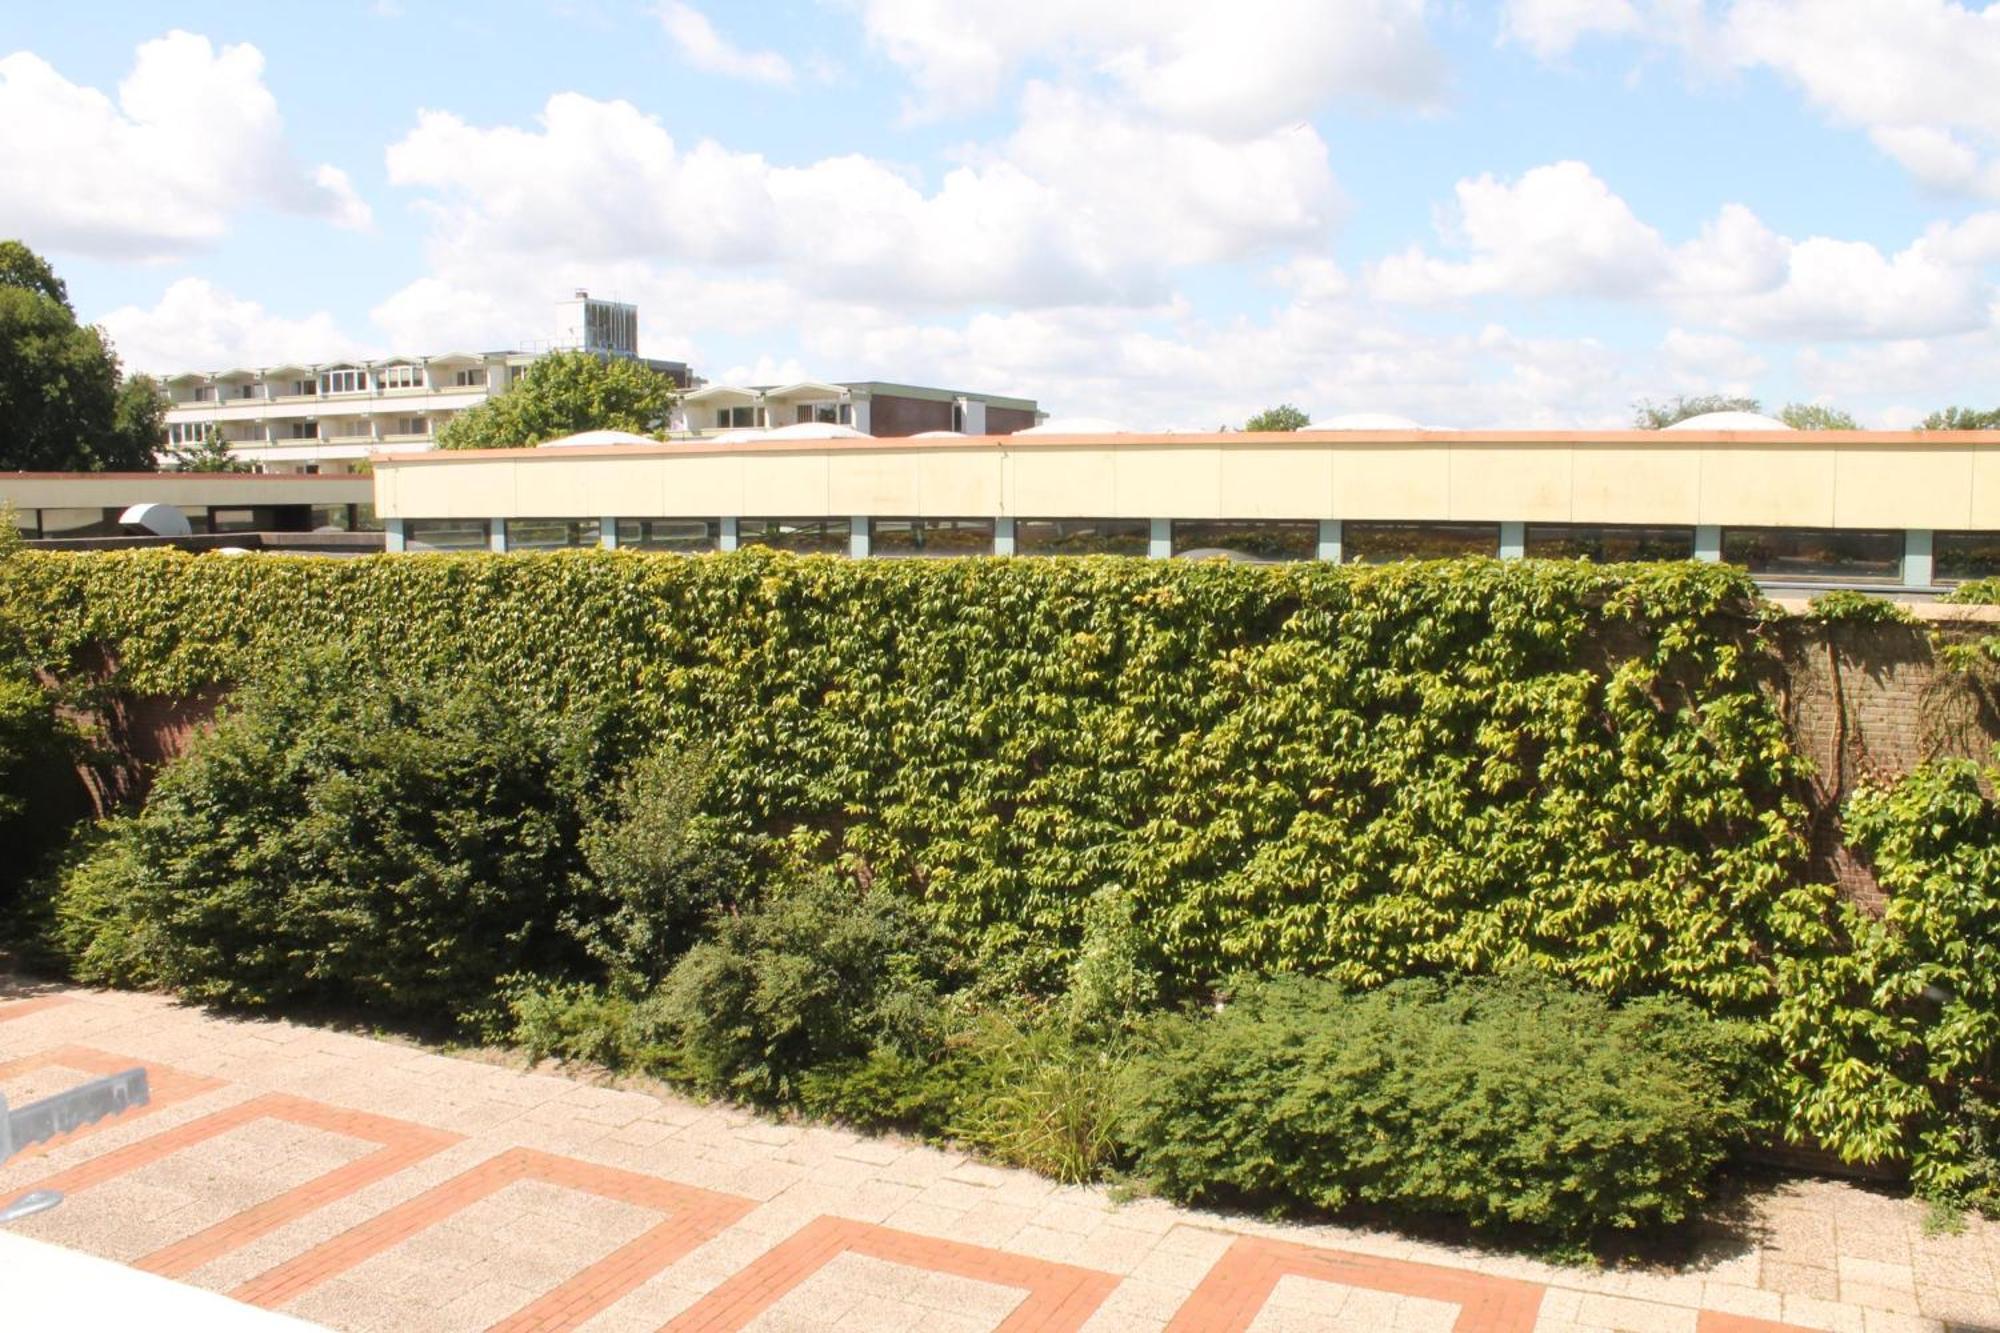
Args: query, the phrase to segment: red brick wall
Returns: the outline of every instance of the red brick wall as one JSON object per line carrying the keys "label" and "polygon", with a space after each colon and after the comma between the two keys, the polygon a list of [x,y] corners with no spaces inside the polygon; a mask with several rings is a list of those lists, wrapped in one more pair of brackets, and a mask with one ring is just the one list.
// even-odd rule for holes
{"label": "red brick wall", "polygon": [[1011,434],[1034,425],[1036,413],[1027,410],[995,407],[989,405],[986,410],[986,433],[994,435]]}
{"label": "red brick wall", "polygon": [[889,395],[875,394],[870,397],[870,434],[879,437],[901,437],[932,430],[948,430],[952,428],[952,403]]}

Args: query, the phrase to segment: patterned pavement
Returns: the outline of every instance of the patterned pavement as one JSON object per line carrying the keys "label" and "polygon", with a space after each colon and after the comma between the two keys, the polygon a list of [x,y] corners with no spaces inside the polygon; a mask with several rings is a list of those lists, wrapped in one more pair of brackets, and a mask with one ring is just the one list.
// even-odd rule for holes
{"label": "patterned pavement", "polygon": [[2000,1329],[2000,1226],[1973,1220],[1957,1235],[1926,1235],[1920,1207],[1847,1184],[1791,1180],[1747,1200],[1680,1266],[1590,1272],[1349,1228],[1274,1225],[1072,1188],[921,1145],[763,1119],[728,1108],[290,1023],[217,1018],[154,996],[31,987],[0,978],[0,1089],[15,1105],[134,1063],[149,1067],[150,1106],[31,1149],[0,1168],[0,1201],[37,1187],[64,1191],[64,1205],[15,1225],[19,1232],[345,1330],[886,1330],[1291,1331],[1341,1329],[1410,1333],[1772,1333],[1799,1328],[1891,1333]]}

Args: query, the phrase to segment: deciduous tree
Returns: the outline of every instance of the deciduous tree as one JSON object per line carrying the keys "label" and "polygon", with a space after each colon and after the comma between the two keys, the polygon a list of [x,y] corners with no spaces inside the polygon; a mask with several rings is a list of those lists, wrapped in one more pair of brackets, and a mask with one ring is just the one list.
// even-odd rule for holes
{"label": "deciduous tree", "polygon": [[679,390],[673,378],[632,359],[604,357],[583,350],[552,353],[533,363],[522,378],[500,394],[450,420],[438,434],[439,447],[449,449],[523,447],[585,430],[612,429],[651,435],[663,435]]}

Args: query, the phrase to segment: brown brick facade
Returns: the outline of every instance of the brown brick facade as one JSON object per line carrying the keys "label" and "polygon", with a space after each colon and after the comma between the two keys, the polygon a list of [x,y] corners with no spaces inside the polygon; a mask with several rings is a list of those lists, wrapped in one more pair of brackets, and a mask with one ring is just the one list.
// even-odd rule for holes
{"label": "brown brick facade", "polygon": [[1035,412],[1028,410],[996,407],[989,405],[986,410],[986,433],[993,435],[1008,435],[1035,425]]}
{"label": "brown brick facade", "polygon": [[904,437],[927,431],[953,429],[952,403],[876,393],[869,398],[869,432],[876,437]]}

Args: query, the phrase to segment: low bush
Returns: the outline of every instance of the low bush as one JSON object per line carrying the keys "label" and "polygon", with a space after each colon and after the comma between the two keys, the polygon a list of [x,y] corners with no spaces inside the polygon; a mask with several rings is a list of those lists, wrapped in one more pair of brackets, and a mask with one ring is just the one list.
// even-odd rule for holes
{"label": "low bush", "polygon": [[439,685],[378,678],[345,659],[315,654],[243,691],[210,732],[161,773],[142,812],[111,827],[103,844],[67,878],[57,906],[83,978],[127,984],[158,982],[198,999],[256,1006],[294,999],[353,1004],[433,1021],[490,1000],[501,977],[520,972],[575,975],[588,967],[575,943],[556,928],[579,855],[580,803],[592,763],[577,737],[525,716],[476,684]]}
{"label": "low bush", "polygon": [[1677,1000],[1638,1000],[1622,1007],[1539,980],[1405,981],[1358,995],[1319,980],[1285,979],[1247,984],[1219,1014],[1164,1021],[1134,1072],[1130,1134],[1138,1175],[1177,1201],[1235,1200],[1287,1211],[1373,1204],[1404,1213],[1451,1215],[1482,1227],[1506,1224],[1573,1243],[1609,1229],[1679,1221],[1702,1199],[1709,1175],[1743,1136],[1751,1118],[1749,1037]]}
{"label": "low bush", "polygon": [[1863,788],[1851,796],[1844,819],[1848,838],[1869,860],[1887,901],[1879,917],[1848,902],[1817,928],[1810,952],[1781,959],[1775,1027],[1786,1056],[1791,1136],[1814,1139],[1853,1162],[1907,1161],[1917,1192],[1940,1203],[2000,1210],[2000,805],[1987,794],[2000,775],[1969,760],[1930,763],[1895,783]]}
{"label": "low bush", "polygon": [[1124,1043],[1095,1041],[1071,1026],[1058,1022],[1022,1023],[995,1014],[979,1022],[962,1039],[970,1071],[949,1128],[954,1136],[1005,1162],[1032,1169],[1068,1184],[1097,1178],[1120,1153],[1119,1127],[1128,1097],[1130,1072]]}
{"label": "low bush", "polygon": [[73,753],[75,734],[58,718],[54,702],[22,667],[0,654],[0,847],[7,849],[0,859],[0,912],[5,912],[21,886],[64,833],[68,823],[62,801],[63,775]]}
{"label": "low bush", "polygon": [[687,1078],[707,1091],[763,1102],[791,1099],[801,1091],[801,1076],[818,1066],[860,1060],[879,1047],[911,1054],[935,1046],[939,1034],[936,996],[928,977],[936,971],[922,932],[905,907],[887,894],[868,891],[832,871],[779,874],[758,901],[739,912],[718,913],[709,936],[687,951],[643,1008],[643,1021],[655,1044],[671,1048]]}

